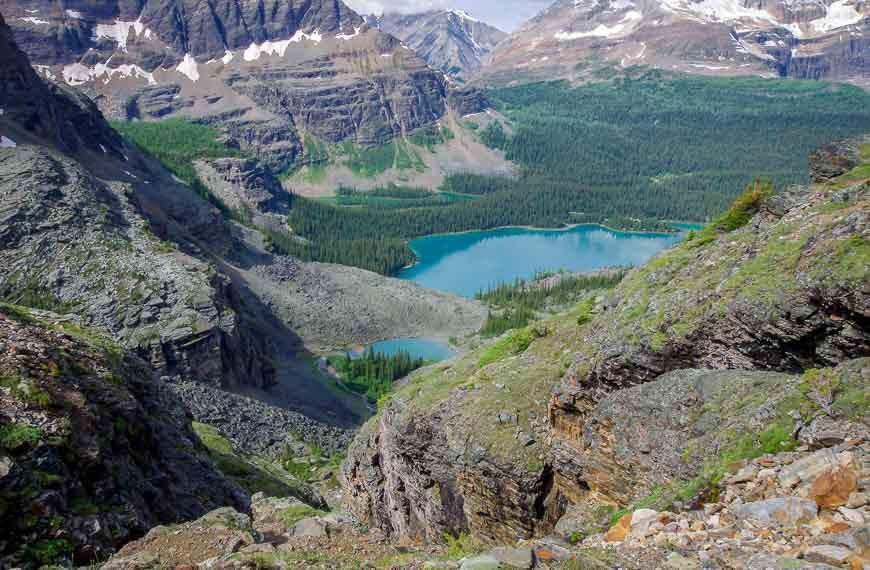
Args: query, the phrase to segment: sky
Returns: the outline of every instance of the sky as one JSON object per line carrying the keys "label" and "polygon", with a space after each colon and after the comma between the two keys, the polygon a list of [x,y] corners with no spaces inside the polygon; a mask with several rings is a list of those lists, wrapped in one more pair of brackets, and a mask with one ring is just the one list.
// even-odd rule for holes
{"label": "sky", "polygon": [[551,4],[554,0],[345,0],[346,4],[361,14],[380,14],[385,10],[393,12],[397,11],[406,13],[448,8],[460,9],[479,19],[509,32],[514,30],[527,20]]}

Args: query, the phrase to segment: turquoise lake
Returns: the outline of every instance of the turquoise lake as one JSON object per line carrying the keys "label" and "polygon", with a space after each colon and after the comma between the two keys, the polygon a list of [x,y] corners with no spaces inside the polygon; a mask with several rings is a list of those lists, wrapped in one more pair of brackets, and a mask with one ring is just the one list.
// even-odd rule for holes
{"label": "turquoise lake", "polygon": [[425,287],[472,297],[479,291],[489,289],[502,282],[512,282],[519,278],[527,279],[542,271],[588,271],[611,266],[640,265],[657,253],[674,245],[683,238],[683,234],[661,234],[617,232],[597,226],[583,225],[564,230],[539,230],[516,228],[503,228],[492,230],[429,236],[413,240],[409,244],[419,259],[417,264],[399,273],[398,278],[413,281]]}

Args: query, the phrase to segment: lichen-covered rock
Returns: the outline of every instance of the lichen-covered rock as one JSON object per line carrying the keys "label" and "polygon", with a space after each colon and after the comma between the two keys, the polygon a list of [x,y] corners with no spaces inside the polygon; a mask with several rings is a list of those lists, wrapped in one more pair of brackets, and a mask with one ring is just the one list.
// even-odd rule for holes
{"label": "lichen-covered rock", "polygon": [[0,452],[7,467],[0,480],[0,565],[29,567],[74,560],[78,565],[105,559],[113,550],[157,525],[192,518],[222,505],[247,506],[242,492],[219,474],[207,459],[185,416],[180,402],[164,389],[146,364],[114,343],[82,327],[68,317],[0,305]]}

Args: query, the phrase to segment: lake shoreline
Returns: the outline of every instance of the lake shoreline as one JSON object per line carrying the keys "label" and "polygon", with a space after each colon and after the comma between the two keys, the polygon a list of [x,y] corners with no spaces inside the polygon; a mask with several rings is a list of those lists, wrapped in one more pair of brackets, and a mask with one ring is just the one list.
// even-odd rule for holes
{"label": "lake shoreline", "polygon": [[514,225],[485,230],[472,230],[434,234],[411,240],[409,246],[415,255],[415,262],[391,276],[399,279],[412,281],[424,287],[455,294],[471,299],[477,291],[489,289],[502,282],[513,282],[517,276],[529,277],[536,272],[559,269],[570,271],[588,271],[615,265],[640,264],[662,249],[666,249],[684,238],[689,228],[665,232],[617,230],[598,223],[577,223],[558,228],[542,228]]}
{"label": "lake shoreline", "polygon": [[[404,266],[394,273],[388,276],[392,278],[398,278],[401,273],[415,267],[421,263],[421,256],[418,250],[413,247],[412,242],[418,240],[436,237],[458,236],[478,232],[487,232],[510,229],[518,229],[530,231],[542,231],[565,232],[581,227],[597,227],[616,234],[658,236],[668,236],[683,233],[687,230],[678,230],[671,232],[640,230],[621,230],[599,223],[576,223],[557,228],[550,228],[527,225],[510,225],[484,229],[472,229],[453,232],[444,232],[428,234],[410,239],[406,242],[414,254],[416,259],[415,263]],[[681,224],[693,224],[704,225],[696,222],[674,221],[664,221],[664,223]]]}

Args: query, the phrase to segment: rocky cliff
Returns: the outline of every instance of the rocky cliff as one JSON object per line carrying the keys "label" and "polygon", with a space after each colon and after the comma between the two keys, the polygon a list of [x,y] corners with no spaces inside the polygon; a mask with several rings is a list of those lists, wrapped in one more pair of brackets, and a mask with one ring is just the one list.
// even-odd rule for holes
{"label": "rocky cliff", "polygon": [[411,48],[432,67],[460,82],[467,80],[480,70],[487,55],[508,34],[481,21],[462,11],[449,9],[412,14],[388,13],[376,18],[368,17],[366,21],[376,24],[381,30],[398,38]]}
{"label": "rocky cliff", "polygon": [[55,563],[86,564],[103,560],[123,543],[141,536],[155,525],[188,519],[225,504],[245,509],[247,501],[239,489],[225,480],[204,457],[202,446],[192,431],[180,402],[166,391],[145,362],[125,351],[121,346],[80,326],[73,318],[3,304],[0,308],[0,522],[4,530],[0,539],[0,565],[34,567]]}
{"label": "rocky cliff", "polygon": [[[251,384],[265,387],[273,382],[273,372],[262,356],[269,350],[268,342],[252,336],[238,310],[241,294],[207,262],[200,260],[202,239],[217,253],[226,253],[231,247],[227,232],[221,231],[218,212],[125,144],[87,100],[43,83],[28,65],[26,57],[11,44],[6,43],[2,92],[0,126],[9,142],[0,152],[0,180],[2,211],[0,259],[6,269],[0,277],[0,289],[6,299],[79,313],[87,323],[110,332],[125,344],[140,351],[163,376],[195,379],[219,385]],[[9,29],[0,23],[0,34],[9,42]]]}
{"label": "rocky cliff", "polygon": [[393,536],[437,539],[443,533],[469,532],[490,540],[509,541],[548,533],[563,514],[615,509],[668,486],[668,505],[701,497],[723,463],[801,444],[815,447],[866,436],[866,360],[850,361],[870,354],[868,316],[868,193],[866,141],[854,141],[825,148],[813,157],[816,184],[771,195],[764,183],[753,186],[731,211],[682,244],[633,272],[612,292],[591,296],[569,313],[507,334],[465,357],[409,379],[356,437],[342,471],[352,512]]}
{"label": "rocky cliff", "polygon": [[182,116],[218,126],[235,142],[280,171],[300,161],[310,144],[349,142],[361,144],[384,143],[398,135],[431,123],[444,115],[446,90],[443,78],[396,39],[369,26],[342,2],[326,1],[273,3],[268,9],[258,2],[210,4],[156,0],[133,4],[112,0],[74,5],[8,0],[0,4],[19,44],[45,78],[79,88],[96,100],[103,112],[115,118],[146,119]]}
{"label": "rocky cliff", "polygon": [[773,1],[693,2],[678,0],[613,1],[609,0],[558,0],[494,49],[485,65],[482,82],[502,84],[520,78],[542,80],[558,77],[579,80],[596,80],[622,70],[651,68],[712,75],[741,75],[746,74],[809,79],[832,79],[866,85],[870,76],[870,36],[867,4],[863,2],[805,2]]}

